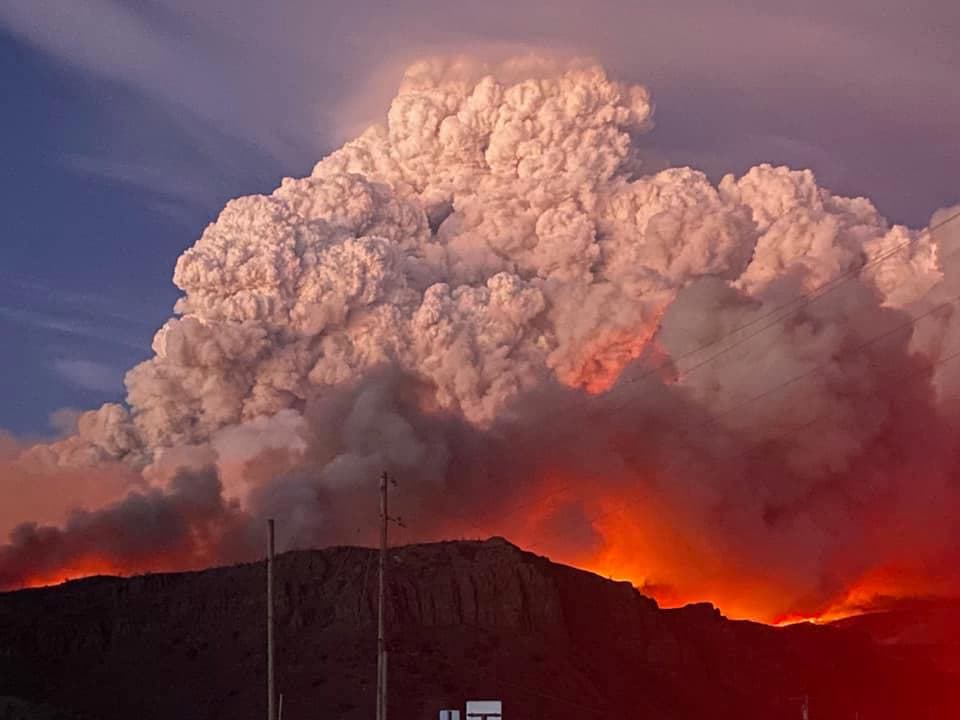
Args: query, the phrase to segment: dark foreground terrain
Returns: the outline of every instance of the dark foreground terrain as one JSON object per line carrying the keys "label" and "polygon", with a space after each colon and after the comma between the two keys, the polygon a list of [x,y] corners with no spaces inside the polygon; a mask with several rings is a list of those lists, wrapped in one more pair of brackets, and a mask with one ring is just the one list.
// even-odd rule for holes
{"label": "dark foreground terrain", "polygon": [[[612,582],[522,551],[502,540],[409,546],[390,553],[390,720],[435,719],[440,708],[461,708],[467,698],[502,698],[505,719],[670,718],[801,718],[801,697],[808,695],[811,720],[960,718],[960,680],[957,662],[959,605],[919,606],[845,622],[835,627],[800,625],[781,629],[725,619],[707,604],[666,611],[625,583]],[[264,598],[265,567],[262,563],[199,572],[80,580],[57,587],[0,594],[0,718],[87,718],[99,720],[223,718],[233,720],[265,717]],[[286,553],[277,559],[278,689],[283,693],[283,720],[374,717],[376,561],[373,551],[354,547]]]}

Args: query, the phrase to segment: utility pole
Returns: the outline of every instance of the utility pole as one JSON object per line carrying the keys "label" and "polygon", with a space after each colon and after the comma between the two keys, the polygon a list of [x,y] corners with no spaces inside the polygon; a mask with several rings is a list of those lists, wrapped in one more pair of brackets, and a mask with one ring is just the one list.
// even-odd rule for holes
{"label": "utility pole", "polygon": [[377,685],[376,716],[377,720],[387,720],[387,673],[388,655],[385,642],[385,601],[386,565],[388,542],[388,526],[390,522],[395,522],[401,527],[405,527],[401,518],[391,518],[388,511],[388,488],[389,484],[397,485],[395,481],[385,472],[380,475],[380,541],[379,564],[377,659]]}
{"label": "utility pole", "polygon": [[380,478],[380,541],[379,564],[378,613],[377,660],[377,709],[376,716],[377,720],[387,720],[386,695],[386,662],[385,635],[385,586],[386,556],[388,540],[388,476],[385,471]]}
{"label": "utility pole", "polygon": [[277,720],[275,701],[274,627],[274,602],[273,579],[275,550],[274,537],[274,519],[268,519],[267,524],[267,604],[267,720]]}

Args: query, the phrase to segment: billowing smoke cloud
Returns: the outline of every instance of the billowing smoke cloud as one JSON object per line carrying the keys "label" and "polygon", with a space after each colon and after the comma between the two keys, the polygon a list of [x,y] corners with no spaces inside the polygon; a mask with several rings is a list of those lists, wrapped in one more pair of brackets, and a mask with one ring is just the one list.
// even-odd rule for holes
{"label": "billowing smoke cloud", "polygon": [[232,522],[232,510],[223,500],[215,470],[184,471],[174,476],[168,493],[157,489],[129,494],[125,499],[95,511],[78,510],[71,514],[63,528],[28,523],[20,525],[11,533],[10,544],[0,549],[0,586],[58,580],[68,576],[137,568],[144,571],[174,565],[187,568],[200,567],[215,561],[229,558],[237,551],[228,545],[241,539]]}
{"label": "billowing smoke cloud", "polygon": [[[251,551],[241,538],[266,515],[277,516],[287,545],[365,540],[375,518],[371,487],[384,468],[405,479],[397,503],[412,525],[406,539],[499,532],[559,557],[647,584],[666,599],[709,598],[733,613],[765,617],[822,611],[857,590],[939,592],[955,589],[956,575],[942,572],[959,548],[950,530],[960,501],[950,437],[956,423],[955,296],[959,293],[949,223],[933,233],[889,225],[868,200],[838,197],[817,186],[812,173],[763,165],[714,185],[690,167],[647,173],[639,138],[652,124],[653,104],[645,88],[618,84],[591,62],[524,58],[492,67],[464,59],[424,61],[409,68],[386,119],[317,164],[309,178],[286,179],[271,195],[234,199],[178,262],[173,279],[185,294],[154,340],[155,356],[127,374],[128,406],[109,405],[80,417],[73,437],[28,452],[64,466],[121,462],[142,472],[151,489],[105,509],[73,517],[63,530],[20,528],[0,556],[0,579],[29,577],[29,543],[96,548],[112,557],[112,567],[156,567],[145,547],[170,547],[170,565],[229,559]],[[173,528],[125,555],[103,539],[111,532],[138,534],[139,523],[126,522],[144,507]],[[784,304],[809,292],[823,296],[779,313]],[[891,578],[910,578],[911,587],[888,587]]]}
{"label": "billowing smoke cloud", "polygon": [[[59,464],[56,455],[36,450],[24,453],[24,444],[0,432],[0,498],[0,532],[3,536],[26,518],[43,523],[59,523],[65,520],[70,511],[81,505],[96,506],[118,500],[132,488],[143,483],[143,478],[135,469],[122,462],[112,461],[98,463]],[[67,412],[56,413],[56,421],[72,428],[76,425]]]}

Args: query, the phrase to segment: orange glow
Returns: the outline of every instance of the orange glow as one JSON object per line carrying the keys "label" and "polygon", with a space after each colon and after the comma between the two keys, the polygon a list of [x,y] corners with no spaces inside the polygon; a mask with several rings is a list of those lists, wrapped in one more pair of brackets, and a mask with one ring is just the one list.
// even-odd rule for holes
{"label": "orange glow", "polygon": [[[875,609],[878,598],[915,594],[916,588],[890,582],[897,573],[874,573],[858,580],[831,600],[807,611],[781,612],[790,595],[773,580],[737,566],[721,549],[711,547],[694,528],[684,528],[682,520],[672,516],[655,496],[624,495],[601,498],[592,497],[589,477],[573,481],[551,476],[517,504],[514,512],[500,518],[493,527],[478,527],[482,534],[502,534],[526,549],[614,580],[628,581],[663,607],[677,607],[692,603],[711,602],[729,618],[753,620],[779,626],[805,622],[824,624]],[[587,530],[570,537],[570,517],[561,515],[571,508],[577,508],[592,537],[586,538]]]}
{"label": "orange glow", "polygon": [[591,394],[600,394],[610,389],[616,382],[624,368],[642,355],[658,327],[659,314],[653,321],[643,327],[628,331],[609,332],[586,342],[576,358],[557,370],[561,380],[569,386],[582,388]]}
{"label": "orange glow", "polygon": [[769,624],[782,627],[804,623],[815,624],[826,624],[862,613],[861,611],[853,612],[839,612],[827,611],[821,614],[807,616],[800,614],[788,614],[781,616],[776,616]]}
{"label": "orange glow", "polygon": [[[495,527],[475,527],[483,535],[503,534],[524,548],[614,580],[628,581],[663,607],[677,607],[696,602],[711,602],[730,618],[756,620],[781,627],[804,622],[823,624],[876,609],[879,599],[916,594],[916,587],[903,586],[903,578],[890,568],[866,574],[823,608],[812,612],[775,613],[784,600],[775,589],[732,574],[718,562],[719,556],[684,540],[684,529],[657,506],[655,498],[589,498],[590,481],[573,482],[552,476],[517,504],[514,512],[498,519]],[[27,577],[18,587],[31,588],[55,585],[71,580],[96,575],[127,576],[144,572],[195,569],[215,562],[214,557],[177,555],[142,558],[127,566],[112,558],[94,555],[74,559],[63,566]],[[559,516],[570,507],[590,509],[581,519],[593,535],[587,542],[582,535],[572,538],[554,530],[569,528],[568,518]]]}
{"label": "orange glow", "polygon": [[195,554],[179,550],[166,554],[157,554],[152,556],[123,559],[110,557],[106,555],[88,555],[72,558],[60,565],[35,570],[11,587],[0,587],[0,591],[45,587],[59,585],[69,581],[100,575],[125,577],[154,572],[176,572],[202,569],[217,564],[217,558],[211,555]]}
{"label": "orange glow", "polygon": [[[730,618],[752,620],[778,626],[800,623],[825,624],[885,608],[896,599],[950,593],[946,589],[933,586],[924,578],[916,577],[900,568],[877,568],[852,581],[848,587],[813,611],[778,613],[774,610],[785,601],[775,586],[754,582],[747,577],[725,571],[713,563],[717,558],[684,542],[683,532],[668,534],[665,519],[655,513],[642,514],[628,513],[622,506],[594,523],[605,539],[602,549],[588,557],[569,560],[575,565],[612,579],[629,581],[664,607],[675,607],[696,602],[711,602]],[[677,577],[679,587],[660,582],[662,577]],[[682,570],[687,566],[694,571],[687,576]]]}
{"label": "orange glow", "polygon": [[73,580],[100,575],[126,577],[155,572],[176,572],[202,569],[217,562],[212,557],[199,561],[175,555],[170,557],[160,556],[148,559],[139,559],[126,564],[104,557],[89,557],[73,560],[57,568],[35,572],[12,588],[0,588],[0,590],[22,589],[54,586]]}
{"label": "orange glow", "polygon": [[90,557],[74,561],[64,566],[45,572],[39,572],[26,579],[19,587],[26,588],[33,588],[58,585],[70,580],[99,575],[122,575],[127,574],[106,558]]}
{"label": "orange glow", "polygon": [[[780,626],[804,622],[826,623],[875,609],[888,599],[936,592],[927,583],[897,567],[874,568],[852,581],[832,598],[809,600],[802,586],[790,588],[762,568],[739,565],[728,548],[716,547],[698,520],[684,517],[676,502],[658,494],[657,487],[666,483],[651,470],[650,482],[624,481],[619,486],[605,479],[550,472],[509,499],[509,504],[477,524],[468,519],[446,514],[447,525],[433,528],[429,539],[462,537],[469,526],[471,537],[503,535],[521,547],[611,579],[629,582],[664,607],[676,607],[695,602],[710,602],[730,618],[754,620]],[[127,576],[143,572],[189,570],[222,562],[214,543],[208,545],[203,537],[215,527],[192,534],[190,543],[162,554],[121,558],[107,554],[71,556],[61,567],[37,569],[16,583],[18,587],[41,587],[98,574]]]}

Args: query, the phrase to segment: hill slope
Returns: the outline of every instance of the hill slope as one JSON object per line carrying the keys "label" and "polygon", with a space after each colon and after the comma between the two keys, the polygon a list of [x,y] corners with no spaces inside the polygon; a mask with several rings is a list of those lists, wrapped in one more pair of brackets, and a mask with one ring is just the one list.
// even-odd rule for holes
{"label": "hill slope", "polygon": [[[876,640],[862,627],[768,626],[727,620],[707,604],[665,611],[628,584],[613,582],[527,553],[500,539],[412,546],[391,550],[389,594],[391,720],[434,718],[442,707],[461,707],[469,697],[498,697],[504,701],[506,720],[541,718],[799,718],[799,697],[810,695],[811,718],[954,718],[960,706],[957,678],[920,653],[904,654]],[[57,587],[0,594],[0,696],[21,698],[17,707],[47,706],[96,720],[263,717],[265,710],[263,563],[198,572],[80,580]],[[284,695],[284,718],[371,718],[374,713],[376,556],[361,547],[289,552],[277,558],[278,688]]]}

